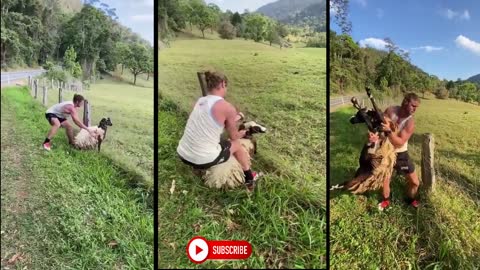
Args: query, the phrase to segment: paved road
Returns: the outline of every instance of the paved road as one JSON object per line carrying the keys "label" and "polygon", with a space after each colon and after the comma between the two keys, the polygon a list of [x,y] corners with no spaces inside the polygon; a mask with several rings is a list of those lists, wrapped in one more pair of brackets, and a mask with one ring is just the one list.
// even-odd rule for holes
{"label": "paved road", "polygon": [[46,71],[42,69],[37,69],[39,70],[27,70],[23,71],[5,72],[1,71],[1,84],[3,85],[7,85],[19,80],[28,78],[30,76],[36,76]]}

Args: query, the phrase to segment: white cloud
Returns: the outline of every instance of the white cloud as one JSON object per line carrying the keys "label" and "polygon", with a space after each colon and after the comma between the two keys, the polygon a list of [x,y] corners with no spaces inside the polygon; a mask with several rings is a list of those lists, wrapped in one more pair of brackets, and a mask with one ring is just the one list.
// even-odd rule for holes
{"label": "white cloud", "polygon": [[386,50],[386,46],[387,44],[383,39],[371,38],[365,38],[367,39],[360,40],[359,43],[361,47],[366,48],[364,47],[369,47],[374,48],[380,50]]}
{"label": "white cloud", "polygon": [[367,3],[367,1],[365,0],[354,0],[362,6],[362,7],[366,7]]}
{"label": "white cloud", "polygon": [[422,46],[414,48],[411,49],[414,50],[423,50],[427,52],[440,51],[444,49],[443,47],[436,47],[428,45],[426,46]]}
{"label": "white cloud", "polygon": [[335,16],[337,12],[338,7],[337,6],[334,2],[330,1],[330,16]]}
{"label": "white cloud", "polygon": [[451,20],[457,18],[461,20],[468,20],[470,19],[470,15],[468,10],[464,10],[463,13],[459,11],[455,11],[450,9],[446,9],[446,10],[442,12],[443,16]]}
{"label": "white cloud", "polygon": [[474,41],[462,35],[459,35],[455,40],[455,42],[457,45],[458,46],[468,50],[480,56],[480,43]]}
{"label": "white cloud", "polygon": [[129,17],[134,21],[141,22],[153,22],[153,14],[142,14],[138,15],[133,15]]}
{"label": "white cloud", "polygon": [[460,19],[470,20],[468,19],[470,19],[470,15],[468,10],[465,10],[463,14],[461,16],[460,14]]}
{"label": "white cloud", "polygon": [[376,9],[376,14],[378,18],[382,18],[384,16],[384,12],[383,9],[379,8]]}

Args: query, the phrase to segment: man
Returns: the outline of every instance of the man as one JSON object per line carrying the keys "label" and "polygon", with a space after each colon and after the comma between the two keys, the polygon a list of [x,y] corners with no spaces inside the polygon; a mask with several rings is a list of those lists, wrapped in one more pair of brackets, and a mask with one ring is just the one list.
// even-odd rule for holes
{"label": "man", "polygon": [[[177,148],[177,152],[183,162],[197,169],[207,169],[215,165],[225,162],[233,155],[241,165],[245,176],[247,189],[251,192],[254,188],[254,184],[258,177],[257,173],[251,171],[249,157],[247,152],[240,144],[239,139],[245,136],[245,130],[238,131],[237,125],[237,121],[241,118],[233,105],[228,102],[224,99],[227,92],[227,85],[228,81],[226,76],[218,72],[206,72],[205,74],[207,85],[208,95],[197,100],[187,122],[185,130]],[[221,135],[225,128],[228,132],[230,140],[221,140]]]}
{"label": "man", "polygon": [[43,148],[48,151],[52,150],[51,149],[51,140],[55,135],[60,127],[64,127],[66,131],[70,146],[74,144],[73,128],[67,120],[70,115],[76,125],[82,129],[86,129],[90,134],[94,135],[93,131],[90,131],[80,120],[77,113],[77,108],[83,106],[84,101],[84,97],[80,95],[74,94],[73,101],[68,101],[56,104],[49,108],[46,112],[45,116],[51,126],[51,128],[43,144]]}
{"label": "man", "polygon": [[[401,106],[391,106],[385,110],[385,115],[398,124],[398,135],[391,132],[388,134],[388,138],[395,147],[396,148],[397,158],[395,166],[397,173],[405,176],[408,183],[407,194],[407,203],[414,207],[418,207],[419,203],[416,199],[417,192],[419,185],[419,180],[413,163],[410,159],[408,153],[408,141],[414,131],[415,125],[413,116],[420,103],[419,97],[413,93],[408,93],[403,100]],[[390,205],[390,179],[385,179],[383,185],[383,201],[378,204],[379,210],[383,210]],[[376,134],[369,132],[369,142],[376,142],[379,138],[378,134]],[[387,124],[382,124],[383,130],[387,132],[391,131]]]}

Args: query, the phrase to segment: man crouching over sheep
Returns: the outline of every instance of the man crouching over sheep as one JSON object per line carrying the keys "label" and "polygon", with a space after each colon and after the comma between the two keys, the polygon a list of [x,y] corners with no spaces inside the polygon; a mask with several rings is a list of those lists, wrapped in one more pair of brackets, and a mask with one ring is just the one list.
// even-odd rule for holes
{"label": "man crouching over sheep", "polygon": [[51,128],[43,144],[43,148],[48,151],[52,150],[51,149],[51,140],[55,135],[60,127],[65,127],[70,146],[74,144],[73,127],[67,120],[70,115],[75,124],[82,129],[87,130],[90,134],[94,135],[93,131],[90,131],[87,126],[86,127],[78,117],[77,108],[83,107],[84,98],[83,96],[75,94],[72,101],[68,101],[56,104],[49,108],[46,112],[45,116],[51,126]]}
{"label": "man crouching over sheep", "polygon": [[[206,84],[207,82],[208,95],[197,100],[187,122],[185,130],[177,148],[177,152],[183,162],[191,166],[195,169],[207,169],[213,166],[227,161],[233,154],[242,167],[245,177],[245,182],[246,186],[249,191],[253,191],[258,175],[256,172],[252,172],[250,166],[250,161],[248,153],[240,144],[239,139],[245,136],[245,130],[238,131],[236,124],[241,118],[235,107],[224,99],[226,95],[228,81],[226,76],[218,72],[205,72]],[[221,140],[221,136],[225,128],[228,132],[230,140]]]}

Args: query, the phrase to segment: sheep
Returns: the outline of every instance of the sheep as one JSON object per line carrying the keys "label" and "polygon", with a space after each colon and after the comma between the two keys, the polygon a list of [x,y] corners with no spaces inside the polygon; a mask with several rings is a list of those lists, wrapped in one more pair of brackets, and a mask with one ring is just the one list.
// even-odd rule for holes
{"label": "sheep", "polygon": [[88,127],[89,130],[93,130],[95,135],[93,136],[87,131],[83,129],[77,134],[74,140],[74,145],[76,149],[84,150],[95,149],[95,147],[98,147],[98,151],[99,153],[102,141],[105,140],[107,128],[107,126],[112,126],[112,122],[111,122],[110,118],[102,118],[98,126],[94,126]]}
{"label": "sheep", "polygon": [[[245,177],[241,165],[233,155],[225,162],[214,166],[204,171],[199,172],[204,181],[205,185],[211,188],[224,189],[231,189],[243,185],[245,182]],[[247,151],[247,152],[251,159],[256,153],[257,146],[256,145],[256,140],[253,136],[253,134],[266,132],[266,128],[252,121],[248,122],[245,122],[239,126],[239,130],[247,129],[246,135],[243,138],[239,139],[241,144]]]}
{"label": "sheep", "polygon": [[[377,190],[382,188],[384,179],[390,178],[392,175],[396,160],[396,154],[394,145],[390,141],[383,133],[379,141],[371,147],[368,144],[362,153],[360,160],[360,165],[354,178],[339,185],[332,186],[330,190],[340,189],[347,190],[355,194],[361,194],[370,190]],[[398,132],[398,125],[394,123],[386,116],[385,120],[389,125],[393,133]]]}

